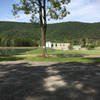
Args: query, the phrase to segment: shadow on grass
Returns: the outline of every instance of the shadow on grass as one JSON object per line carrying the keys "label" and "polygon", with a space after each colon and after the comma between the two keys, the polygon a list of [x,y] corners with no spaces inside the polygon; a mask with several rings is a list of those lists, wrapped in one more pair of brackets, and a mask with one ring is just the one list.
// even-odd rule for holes
{"label": "shadow on grass", "polygon": [[100,58],[82,58],[85,60],[92,62],[100,62]]}
{"label": "shadow on grass", "polygon": [[15,61],[20,60],[24,60],[24,57],[18,57],[8,56],[6,57],[5,55],[4,57],[0,57],[0,61]]}
{"label": "shadow on grass", "polygon": [[100,63],[78,63],[75,62],[71,63],[58,63],[45,66],[41,65],[41,67],[34,63],[15,63],[17,64],[11,63],[6,64],[4,63],[0,63],[0,100],[100,100]]}
{"label": "shadow on grass", "polygon": [[83,57],[85,55],[77,54],[57,54],[57,57],[63,57],[61,58],[72,57]]}

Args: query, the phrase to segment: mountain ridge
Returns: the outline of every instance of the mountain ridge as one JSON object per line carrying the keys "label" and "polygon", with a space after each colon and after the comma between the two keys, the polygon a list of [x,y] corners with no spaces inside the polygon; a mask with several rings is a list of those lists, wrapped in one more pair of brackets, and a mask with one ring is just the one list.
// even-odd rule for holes
{"label": "mountain ridge", "polygon": [[[79,22],[64,22],[60,23],[48,24],[47,33],[46,38],[47,36],[47,41],[53,41],[62,42],[66,42],[68,40],[77,40],[77,41],[84,38],[95,39],[100,39],[100,22],[91,23]],[[16,43],[16,47],[19,43],[21,45],[25,44],[24,45],[28,44],[28,41],[30,41],[29,44],[32,44],[32,42],[37,42],[37,41],[39,42],[40,41],[41,33],[39,24],[35,23],[16,22],[2,21],[0,21],[0,43],[3,45],[8,43],[9,46],[11,41],[11,40],[14,41],[15,45]]]}

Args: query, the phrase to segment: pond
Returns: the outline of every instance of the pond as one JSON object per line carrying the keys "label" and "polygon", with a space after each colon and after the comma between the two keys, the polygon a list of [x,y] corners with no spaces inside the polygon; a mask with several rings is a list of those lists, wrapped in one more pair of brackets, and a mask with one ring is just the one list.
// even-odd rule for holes
{"label": "pond", "polygon": [[0,50],[0,56],[9,56],[16,55],[20,55],[28,51],[35,50],[37,48],[31,47],[1,47]]}

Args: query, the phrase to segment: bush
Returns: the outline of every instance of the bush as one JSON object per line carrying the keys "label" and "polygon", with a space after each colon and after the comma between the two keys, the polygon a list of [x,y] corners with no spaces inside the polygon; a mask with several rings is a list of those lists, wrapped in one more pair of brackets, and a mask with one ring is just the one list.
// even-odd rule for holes
{"label": "bush", "polygon": [[93,45],[88,45],[85,47],[89,50],[94,49],[95,46]]}

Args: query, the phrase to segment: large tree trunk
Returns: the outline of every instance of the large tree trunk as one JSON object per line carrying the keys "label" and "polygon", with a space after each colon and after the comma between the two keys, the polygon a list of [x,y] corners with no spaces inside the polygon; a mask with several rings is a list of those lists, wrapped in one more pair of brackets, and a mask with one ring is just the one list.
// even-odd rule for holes
{"label": "large tree trunk", "polygon": [[47,29],[43,28],[41,30],[42,34],[41,35],[42,47],[42,57],[46,57],[46,31],[45,30]]}
{"label": "large tree trunk", "polygon": [[42,57],[46,57],[46,31],[47,27],[46,16],[46,2],[47,1],[43,0],[43,7],[41,1],[42,0],[38,0],[39,4],[39,15],[40,21],[41,31],[41,35],[42,49]]}

